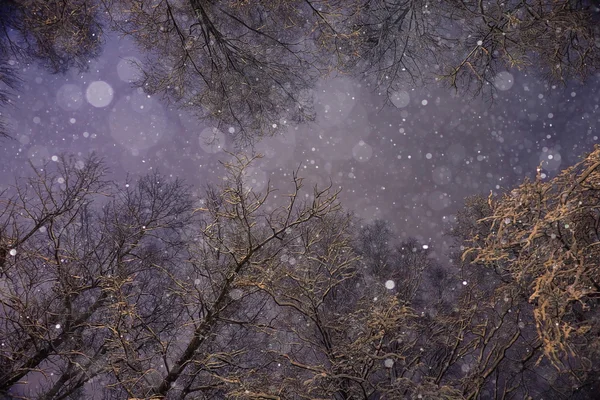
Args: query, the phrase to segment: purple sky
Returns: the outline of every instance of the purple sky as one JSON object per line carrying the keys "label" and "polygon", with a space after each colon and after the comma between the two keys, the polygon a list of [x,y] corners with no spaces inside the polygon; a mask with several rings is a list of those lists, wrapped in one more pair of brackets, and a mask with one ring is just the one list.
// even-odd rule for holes
{"label": "purple sky", "polygon": [[[263,139],[254,150],[265,155],[250,173],[249,182],[260,190],[269,177],[276,187],[301,162],[302,175],[310,182],[329,183],[343,186],[342,203],[367,221],[379,218],[391,221],[399,235],[416,237],[442,254],[445,247],[441,234],[461,205],[465,196],[508,188],[535,172],[535,167],[543,160],[550,175],[573,163],[598,141],[600,76],[593,77],[583,86],[574,84],[568,87],[548,88],[535,79],[510,70],[497,76],[498,97],[493,104],[456,96],[450,90],[432,87],[416,90],[407,87],[392,98],[394,105],[382,109],[383,97],[349,76],[320,82],[315,91],[318,120],[311,125],[290,126],[284,136]],[[44,160],[63,152],[85,155],[93,150],[105,158],[117,179],[123,179],[126,174],[138,175],[157,168],[164,173],[183,178],[195,185],[214,180],[222,173],[218,161],[229,157],[221,149],[234,150],[225,135],[217,131],[218,145],[208,145],[202,140],[215,135],[213,127],[132,89],[127,81],[136,74],[127,60],[139,55],[131,43],[113,38],[108,40],[101,58],[91,63],[90,71],[83,74],[72,71],[64,75],[51,75],[31,65],[22,71],[23,86],[13,108],[7,109],[15,141],[5,140],[0,144],[1,185],[10,184],[14,177],[28,174],[28,159],[37,167]]]}

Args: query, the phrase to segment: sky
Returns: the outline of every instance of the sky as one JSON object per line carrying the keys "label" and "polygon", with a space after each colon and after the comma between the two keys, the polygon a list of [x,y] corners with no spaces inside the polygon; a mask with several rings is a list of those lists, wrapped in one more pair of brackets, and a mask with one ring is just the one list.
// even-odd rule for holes
{"label": "sky", "polygon": [[[392,96],[390,105],[384,106],[385,97],[366,84],[348,76],[339,76],[318,82],[314,92],[317,115],[316,122],[297,126],[281,121],[287,127],[284,135],[262,139],[251,151],[265,155],[251,167],[247,182],[258,190],[264,189],[268,181],[283,192],[293,170],[299,167],[307,184],[332,185],[342,188],[341,200],[346,208],[355,212],[366,223],[378,218],[388,221],[401,238],[414,237],[433,249],[435,257],[444,259],[451,241],[442,234],[451,226],[455,214],[468,195],[496,193],[512,188],[527,176],[534,176],[541,162],[548,178],[576,162],[599,141],[600,73],[583,84],[552,87],[517,70],[500,72],[494,81],[498,94],[492,102],[457,94],[438,85],[415,89],[408,85]],[[230,157],[225,151],[236,151],[225,133],[168,104],[159,97],[149,97],[130,85],[137,73],[131,62],[143,58],[131,43],[113,36],[108,38],[102,56],[90,62],[89,72],[70,71],[64,75],[52,75],[32,65],[22,67],[22,85],[8,110],[13,139],[0,142],[0,186],[10,185],[16,177],[29,175],[31,163],[35,168],[63,152],[83,157],[93,151],[105,159],[114,179],[122,181],[129,175],[134,177],[157,169],[164,174],[182,178],[199,189],[206,182],[216,182],[223,172],[220,162]]]}

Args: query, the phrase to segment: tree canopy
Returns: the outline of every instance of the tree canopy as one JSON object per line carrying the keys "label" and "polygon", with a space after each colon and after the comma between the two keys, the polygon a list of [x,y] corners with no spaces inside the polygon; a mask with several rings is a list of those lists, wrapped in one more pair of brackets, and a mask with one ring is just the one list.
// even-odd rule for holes
{"label": "tree canopy", "polygon": [[3,2],[0,11],[1,90],[15,88],[8,62],[37,62],[52,72],[64,72],[73,66],[83,70],[101,50],[106,32],[111,30],[132,39],[146,59],[140,64],[140,78],[134,84],[191,112],[199,118],[211,121],[241,144],[249,144],[266,135],[277,133],[287,124],[311,121],[315,116],[312,100],[312,90],[319,79],[336,74],[348,74],[366,81],[393,103],[402,87],[441,81],[461,92],[489,96],[504,85],[503,74],[507,69],[516,68],[539,72],[547,81],[565,83],[571,79],[584,80],[600,66],[599,43],[600,9],[595,1],[583,0],[476,1],[374,0],[278,1],[150,0],[12,0]]}
{"label": "tree canopy", "polygon": [[[230,153],[221,180],[196,191],[184,182],[155,172],[136,179],[112,180],[102,158],[63,155],[32,170],[0,193],[0,396],[17,399],[72,400],[90,398],[90,392],[107,399],[442,399],[593,399],[600,388],[600,246],[600,147],[551,179],[539,175],[501,194],[467,198],[450,233],[456,244],[447,262],[432,258],[430,246],[399,235],[385,220],[363,221],[341,204],[336,186],[307,188],[299,169],[290,172],[288,186],[254,189],[248,174],[258,157]],[[53,74],[86,67],[101,51],[108,30],[132,39],[142,53],[139,79],[131,84],[221,128],[243,146],[278,132],[288,124],[315,120],[312,94],[318,80],[340,73],[358,77],[395,104],[402,86],[440,81],[464,93],[490,97],[505,84],[503,72],[513,67],[538,72],[550,83],[586,78],[600,68],[599,2],[583,0],[432,1],[418,0],[243,0],[11,0],[0,3],[0,104],[6,107],[19,87],[19,66],[36,62]],[[9,127],[0,124],[0,135],[9,135]]]}
{"label": "tree canopy", "polygon": [[0,390],[5,396],[33,399],[79,399],[96,390],[104,398],[170,399],[179,398],[299,399],[304,398],[364,399],[383,398],[468,399],[507,398],[590,398],[598,383],[598,277],[596,196],[600,147],[581,162],[552,179],[528,181],[502,196],[469,198],[452,233],[457,241],[455,262],[445,265],[428,256],[431,249],[415,240],[399,240],[383,220],[365,224],[339,204],[337,190],[316,187],[306,193],[301,176],[294,172],[284,202],[275,199],[273,186],[257,192],[248,186],[246,172],[254,160],[238,154],[225,164],[226,179],[195,196],[184,183],[154,173],[135,181],[117,182],[108,181],[103,161],[97,158],[80,159],[66,156],[18,181],[2,195],[0,227],[0,339]]}

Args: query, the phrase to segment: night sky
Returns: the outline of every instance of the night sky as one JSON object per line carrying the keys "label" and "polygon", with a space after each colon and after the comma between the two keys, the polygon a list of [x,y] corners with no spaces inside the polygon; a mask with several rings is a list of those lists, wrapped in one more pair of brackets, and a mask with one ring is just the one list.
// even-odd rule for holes
{"label": "night sky", "polygon": [[[318,117],[314,123],[297,126],[281,121],[288,129],[283,136],[266,138],[247,151],[264,154],[264,158],[255,163],[247,180],[257,189],[264,188],[269,178],[276,189],[298,165],[307,182],[343,187],[342,200],[346,208],[353,210],[366,222],[379,218],[389,221],[401,237],[415,237],[435,250],[435,255],[444,258],[449,241],[441,235],[450,225],[465,196],[506,190],[534,173],[541,161],[549,177],[575,162],[598,142],[600,74],[579,85],[551,87],[534,77],[512,70],[499,73],[495,81],[498,94],[493,101],[456,95],[451,90],[433,85],[419,90],[407,86],[392,97],[392,104],[384,107],[384,97],[363,83],[349,77],[340,76],[321,81],[314,92]],[[158,168],[164,174],[180,177],[199,188],[206,182],[215,182],[223,171],[218,161],[229,157],[223,150],[236,151],[227,135],[162,101],[130,87],[137,73],[131,61],[142,58],[131,43],[114,37],[107,39],[101,58],[91,61],[88,73],[71,71],[64,75],[52,75],[32,65],[22,67],[22,84],[12,106],[5,110],[14,140],[4,139],[1,144],[2,185],[12,184],[15,177],[29,174],[29,161],[36,167],[59,153],[73,153],[82,157],[93,151],[105,158],[116,180],[124,180],[127,174],[137,176]]]}

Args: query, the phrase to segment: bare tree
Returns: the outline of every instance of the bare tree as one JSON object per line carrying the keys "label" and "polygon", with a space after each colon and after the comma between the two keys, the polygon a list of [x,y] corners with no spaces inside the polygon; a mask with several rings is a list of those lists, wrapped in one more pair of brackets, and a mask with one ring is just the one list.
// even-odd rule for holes
{"label": "bare tree", "polygon": [[189,1],[162,0],[158,2],[142,0],[125,0],[114,3],[110,10],[116,29],[126,35],[131,36],[148,56],[142,67],[143,77],[136,83],[150,94],[159,93],[201,118],[211,120],[219,129],[244,143],[251,143],[255,137],[277,133],[287,123],[309,121],[314,118],[310,91],[319,76],[329,71],[335,63],[330,51],[336,52],[334,29],[352,5],[338,0],[321,2],[308,1],[259,1],[251,2]]}
{"label": "bare tree", "polygon": [[364,0],[347,21],[353,30],[344,35],[344,45],[340,47],[350,56],[344,66],[369,82],[394,105],[404,107],[410,99],[400,90],[407,85],[420,85],[440,79],[456,90],[476,96],[482,94],[486,97],[511,84],[509,76],[503,72],[515,68],[538,72],[543,79],[551,83],[564,83],[571,79],[584,80],[600,67],[600,53],[598,49],[600,12],[597,2],[586,0],[534,1],[454,0],[447,2],[436,2],[405,0],[380,1]]}
{"label": "bare tree", "polygon": [[445,75],[451,87],[479,94],[482,90],[488,93],[496,88],[508,84],[498,73],[510,68],[529,69],[540,71],[542,77],[552,83],[564,83],[572,78],[583,80],[600,67],[600,52],[597,45],[600,32],[598,28],[599,7],[585,0],[562,0],[549,3],[543,0],[527,1],[472,1],[459,0],[451,2],[455,9],[454,16],[460,24],[465,48],[456,52],[462,57],[451,65]]}
{"label": "bare tree", "polygon": [[[361,256],[364,274],[380,284],[387,282],[394,286],[389,289],[394,291],[400,299],[409,304],[414,304],[418,298],[430,303],[431,299],[424,295],[423,278],[428,274],[432,273],[436,268],[434,261],[428,256],[431,250],[428,246],[424,246],[412,237],[399,243],[395,243],[397,239],[388,224],[382,220],[376,220],[359,231],[355,251]],[[435,282],[433,286],[438,287],[441,282]]]}
{"label": "bare tree", "polygon": [[531,398],[590,398],[596,383],[597,335],[594,282],[596,207],[595,186],[600,148],[552,181],[527,182],[502,198],[470,198],[453,232],[462,255],[442,273],[423,247],[414,240],[396,242],[392,231],[381,220],[364,227],[337,202],[337,191],[314,189],[311,196],[302,196],[302,179],[293,173],[291,192],[276,200],[270,185],[260,193],[248,187],[246,172],[254,159],[238,155],[225,165],[226,176],[220,185],[207,187],[202,198],[192,198],[188,186],[155,173],[120,185],[105,181],[101,160],[62,157],[58,163],[34,170],[34,177],[19,182],[5,194],[1,217],[0,340],[1,391],[4,395],[32,399],[76,399],[97,390],[106,399],[216,398],[263,399],[313,398],[358,399],[419,397],[428,399]]}
{"label": "bare tree", "polygon": [[0,136],[9,137],[9,129],[1,116],[7,112],[6,105],[10,104],[10,96],[17,87],[18,80],[17,63],[28,63],[35,61],[53,73],[63,73],[73,67],[83,70],[88,68],[90,60],[99,55],[103,42],[101,3],[94,0],[5,0],[0,5],[0,105],[3,109],[0,113]]}
{"label": "bare tree", "polygon": [[9,132],[10,128],[5,121],[4,116],[6,109],[11,103],[10,96],[18,86],[19,80],[16,70],[6,62],[0,62],[0,106],[2,110],[0,113],[0,137],[10,138]]}
{"label": "bare tree", "polygon": [[[55,169],[47,164],[31,179],[14,187],[15,195],[7,200],[4,210],[2,235],[4,248],[9,249],[4,265],[0,296],[2,307],[2,392],[29,398],[58,399],[68,398],[82,391],[95,379],[110,380],[122,360],[115,341],[124,342],[132,339],[122,334],[128,302],[135,301],[148,315],[146,322],[157,334],[166,335],[173,322],[170,309],[158,313],[157,308],[170,306],[161,297],[161,277],[152,267],[155,263],[165,267],[178,259],[182,244],[177,232],[190,220],[181,213],[191,211],[187,188],[179,182],[169,183],[156,173],[141,179],[130,188],[115,188],[102,179],[105,171],[99,159],[79,160],[61,157]],[[135,332],[136,348],[147,349],[147,332]],[[134,354],[127,353],[127,363],[136,364]],[[99,201],[105,203],[102,210],[92,209]],[[115,197],[103,200],[97,196]]]}
{"label": "bare tree", "polygon": [[453,40],[450,21],[447,17],[450,10],[446,8],[445,3],[416,0],[371,1],[365,0],[353,21],[356,34],[349,37],[358,56],[354,58],[353,71],[374,85],[375,89],[387,95],[387,100],[398,106],[406,101],[399,90],[407,85],[421,85],[431,81],[442,72],[443,65]]}
{"label": "bare tree", "polygon": [[263,194],[255,192],[246,186],[244,174],[251,160],[238,155],[232,163],[226,164],[227,176],[222,186],[209,188],[203,201],[196,209],[195,215],[199,216],[198,229],[191,231],[187,260],[170,268],[163,264],[154,265],[155,273],[162,275],[162,279],[148,279],[166,291],[159,303],[170,316],[170,328],[163,337],[156,328],[149,325],[148,318],[139,309],[148,302],[136,297],[124,297],[123,289],[118,288],[122,300],[118,301],[127,311],[118,324],[114,320],[110,325],[114,331],[111,354],[121,355],[112,362],[115,390],[127,393],[129,397],[148,398],[203,396],[223,396],[257,379],[270,362],[250,345],[258,346],[263,340],[264,334],[251,332],[249,328],[259,325],[257,321],[267,318],[269,310],[266,297],[247,285],[249,277],[265,276],[264,268],[296,237],[285,232],[298,229],[312,220],[324,217],[336,209],[336,193],[327,190],[314,192],[312,200],[305,205],[301,204],[298,193],[302,186],[302,180],[294,175],[293,190],[286,206],[268,210],[265,205],[273,190],[270,186]]}
{"label": "bare tree", "polygon": [[60,159],[55,174],[51,165],[46,165],[27,182],[16,185],[3,210],[2,241],[4,252],[0,298],[2,302],[2,390],[4,394],[41,399],[62,399],[85,394],[87,390],[101,390],[105,398],[150,398],[225,395],[257,380],[273,361],[267,352],[262,358],[256,350],[267,343],[262,320],[276,317],[268,296],[248,285],[248,279],[269,274],[263,267],[278,258],[283,248],[300,238],[294,232],[312,220],[324,218],[337,210],[336,192],[315,189],[312,199],[304,204],[298,195],[303,181],[295,174],[288,204],[274,209],[264,206],[274,189],[258,194],[245,185],[245,172],[251,160],[239,156],[227,166],[228,176],[223,186],[208,188],[204,201],[194,210],[186,187],[177,181],[169,182],[157,174],[146,176],[134,183],[116,186],[102,180],[104,170],[99,160]]}
{"label": "bare tree", "polygon": [[22,60],[34,59],[53,72],[64,72],[73,66],[83,70],[87,69],[89,61],[100,53],[103,38],[101,6],[97,1],[89,0],[77,0],[73,1],[61,0],[42,1],[36,0],[8,0],[2,4],[2,11],[0,18],[0,47],[5,56],[14,57],[15,61]]}
{"label": "bare tree", "polygon": [[0,391],[6,392],[50,358],[58,353],[67,353],[74,348],[69,338],[88,317],[88,311],[80,309],[85,305],[82,294],[91,289],[84,280],[82,271],[71,260],[68,253],[78,251],[65,236],[72,240],[80,227],[76,226],[92,196],[107,186],[103,180],[104,170],[99,160],[93,157],[83,162],[72,158],[62,158],[56,169],[44,168],[35,171],[35,176],[12,188],[13,195],[3,199],[1,238],[3,251],[2,268],[2,324],[0,336],[3,341],[2,352],[3,366]]}

